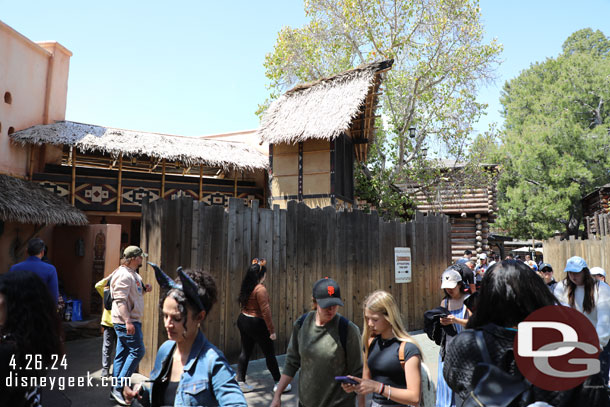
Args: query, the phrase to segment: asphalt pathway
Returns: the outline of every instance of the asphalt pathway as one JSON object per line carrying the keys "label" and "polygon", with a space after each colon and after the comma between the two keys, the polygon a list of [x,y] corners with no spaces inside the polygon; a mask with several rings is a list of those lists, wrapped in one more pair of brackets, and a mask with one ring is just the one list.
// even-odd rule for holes
{"label": "asphalt pathway", "polygon": [[[119,406],[115,402],[109,399],[110,385],[101,380],[101,351],[102,337],[96,337],[70,341],[66,343],[66,369],[62,368],[49,372],[49,381],[54,378],[54,389],[50,390],[48,384],[43,393],[43,406],[59,407],[78,406]],[[272,389],[274,384],[271,374],[267,371],[264,358],[250,362],[247,374],[247,382],[254,387],[254,391],[245,394],[249,407],[268,407],[273,397]],[[424,361],[430,369],[435,384],[437,376],[439,347],[429,340],[425,334],[420,331],[411,333],[424,352]],[[292,390],[282,395],[282,407],[298,407],[298,373],[292,383]],[[132,383],[139,383],[147,378],[139,374],[135,374],[132,379]],[[284,365],[285,355],[279,355],[278,360],[280,367]]]}

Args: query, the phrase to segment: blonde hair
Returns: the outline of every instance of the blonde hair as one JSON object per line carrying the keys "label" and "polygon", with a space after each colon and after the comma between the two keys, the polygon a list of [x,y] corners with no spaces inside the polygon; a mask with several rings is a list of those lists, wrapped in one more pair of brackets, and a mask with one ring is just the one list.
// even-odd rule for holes
{"label": "blonde hair", "polygon": [[365,356],[365,361],[368,357],[369,341],[371,337],[371,332],[367,322],[365,311],[367,310],[381,314],[391,325],[393,334],[399,341],[412,343],[419,349],[423,360],[423,353],[417,343],[407,332],[402,321],[402,317],[397,304],[393,296],[388,292],[381,290],[377,290],[372,293],[365,299],[363,307],[364,325],[362,340]]}

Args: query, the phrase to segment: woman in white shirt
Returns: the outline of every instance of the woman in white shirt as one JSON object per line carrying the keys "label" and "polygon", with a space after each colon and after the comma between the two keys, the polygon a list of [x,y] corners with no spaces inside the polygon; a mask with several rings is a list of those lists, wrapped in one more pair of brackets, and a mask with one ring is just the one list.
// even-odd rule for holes
{"label": "woman in white shirt", "polygon": [[608,347],[608,343],[610,339],[610,286],[602,284],[591,275],[585,260],[578,256],[574,256],[567,260],[565,271],[567,275],[563,281],[556,284],[554,294],[561,303],[582,312],[591,322],[596,329],[602,350],[600,355],[600,359],[602,374],[605,384],[608,385],[610,365],[610,353]]}

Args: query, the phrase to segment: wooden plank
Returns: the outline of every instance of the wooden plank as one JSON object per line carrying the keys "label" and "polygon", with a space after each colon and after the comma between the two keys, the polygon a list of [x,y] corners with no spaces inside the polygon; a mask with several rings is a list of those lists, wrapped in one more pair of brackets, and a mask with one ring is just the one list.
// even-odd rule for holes
{"label": "wooden plank", "polygon": [[242,234],[243,221],[239,223],[239,206],[243,206],[238,199],[233,198],[229,200],[229,218],[227,248],[226,261],[227,259],[227,272],[228,278],[225,293],[226,302],[224,315],[225,325],[225,355],[229,358],[234,356],[233,352],[237,344],[235,337],[238,333],[233,321],[235,312],[232,300],[236,291],[240,285],[241,281],[238,281],[239,270],[241,267],[241,257],[238,251],[241,250]]}
{"label": "wooden plank", "polygon": [[257,251],[258,251],[259,239],[260,238],[259,233],[260,216],[259,211],[259,200],[252,200],[251,203],[252,212],[251,219],[251,238],[250,257],[254,257],[258,256]]}
{"label": "wooden plank", "polygon": [[[281,235],[280,212],[279,206],[276,205],[273,209],[272,214],[272,252],[272,272],[273,290],[271,298],[271,303],[274,326],[278,334],[282,330],[283,326],[282,322],[280,318],[281,314],[281,296],[283,292],[281,286],[282,275],[281,266]],[[276,348],[276,352],[279,351],[276,340],[275,346]]]}
{"label": "wooden plank", "polygon": [[[152,291],[144,296],[143,333],[144,343],[147,351],[142,361],[139,368],[141,372],[148,372],[152,370],[156,356],[157,350],[164,339],[164,330],[160,318],[160,314],[158,305],[160,294],[160,286],[154,282],[154,272],[150,266],[143,265],[141,273],[144,281],[152,285]],[[154,262],[161,262],[162,250],[162,229],[157,226],[163,224],[163,209],[161,201],[149,204],[147,199],[143,202],[141,230],[141,246],[149,255],[149,259]]]}
{"label": "wooden plank", "polygon": [[[286,320],[287,328],[291,328],[299,315],[300,309],[298,305],[299,285],[299,271],[297,266],[298,262],[298,214],[297,203],[294,201],[289,201],[287,205],[286,214],[286,266],[287,282],[288,288],[286,293],[287,311],[286,309],[287,316]],[[285,351],[289,338],[278,338],[281,346],[281,349]]]}
{"label": "wooden plank", "polygon": [[307,237],[305,234],[305,212],[307,208],[304,204],[296,204],[297,219],[296,224],[297,224],[296,231],[297,238],[296,241],[296,249],[297,257],[296,261],[297,277],[297,298],[297,317],[309,309],[309,296],[305,285],[307,281],[305,275],[308,272],[305,265],[306,263],[306,249]]}
{"label": "wooden plank", "polygon": [[179,238],[180,240],[180,265],[186,268],[190,266],[191,262],[191,247],[190,247],[192,238],[193,218],[193,199],[190,197],[180,197],[179,203],[182,214],[180,218],[181,227],[180,230],[181,234]]}
{"label": "wooden plank", "polygon": [[192,225],[190,246],[188,248],[190,251],[190,263],[187,267],[194,269],[199,268],[198,266],[201,262],[200,256],[198,255],[199,243],[199,237],[200,239],[199,231],[200,227],[199,208],[200,201],[193,201],[192,206]]}
{"label": "wooden plank", "polygon": [[[211,206],[208,210],[220,213],[218,217],[221,221],[219,225],[215,225],[215,228],[219,226],[221,239],[217,242],[212,241],[212,245],[213,253],[217,254],[214,259],[217,266],[220,277],[221,285],[218,292],[226,293],[229,287],[230,275],[228,268],[229,227],[230,221],[229,211],[226,211],[224,207],[218,206]],[[219,316],[220,322],[219,331],[220,337],[218,343],[223,344],[223,352],[227,345],[227,335],[228,329],[226,320],[227,297],[223,294],[221,301],[222,307]]]}
{"label": "wooden plank", "polygon": [[355,235],[356,231],[356,214],[348,212],[344,212],[341,214],[345,217],[346,223],[346,236],[346,259],[347,295],[343,293],[343,297],[348,299],[344,307],[346,315],[350,316],[354,315],[354,305],[357,301],[358,289],[357,276],[355,272],[357,265],[356,251],[357,251]]}
{"label": "wooden plank", "polygon": [[[292,286],[288,278],[287,271],[287,210],[280,210],[280,268],[278,272],[281,278],[280,289],[280,300],[279,313],[276,319],[278,321],[277,334],[278,339],[289,337],[292,331],[293,318],[292,317]],[[276,354],[284,353],[285,349],[280,340],[276,340]]]}

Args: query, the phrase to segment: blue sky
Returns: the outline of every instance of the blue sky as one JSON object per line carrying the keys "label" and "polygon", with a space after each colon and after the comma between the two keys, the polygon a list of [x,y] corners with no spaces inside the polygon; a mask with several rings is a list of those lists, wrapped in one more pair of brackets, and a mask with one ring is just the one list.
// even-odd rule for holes
{"label": "blue sky", "polygon": [[[257,128],[258,120],[254,112],[267,95],[263,63],[265,54],[272,50],[278,31],[284,26],[302,26],[306,21],[301,0],[275,0],[218,2],[209,0],[168,2],[154,1],[107,1],[99,2],[58,0],[54,1],[0,0],[0,19],[33,41],[56,40],[72,51],[66,119],[121,128],[191,136],[229,132]],[[501,122],[499,96],[503,84],[533,63],[558,55],[564,40],[576,30],[588,27],[610,34],[610,0],[510,0],[482,0],[480,4],[488,39],[497,38],[504,46],[503,63],[498,70],[496,83],[482,88],[478,100],[489,104],[488,115],[475,126],[478,131],[484,131],[491,122]]]}

